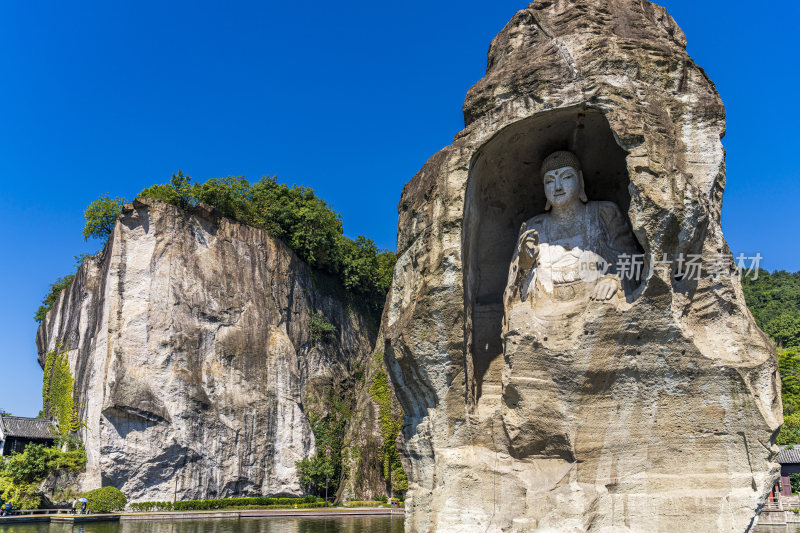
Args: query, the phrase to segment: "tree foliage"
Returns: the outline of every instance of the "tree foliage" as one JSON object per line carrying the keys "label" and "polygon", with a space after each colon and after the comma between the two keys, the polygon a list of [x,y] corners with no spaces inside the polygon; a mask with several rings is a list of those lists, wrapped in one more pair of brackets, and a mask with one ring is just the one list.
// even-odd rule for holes
{"label": "tree foliage", "polygon": [[746,302],[758,325],[775,343],[779,348],[800,348],[800,272],[790,273],[783,271],[777,271],[770,273],[764,270],[760,270],[755,280],[748,276],[743,276],[743,288]]}
{"label": "tree foliage", "polygon": [[[33,318],[39,323],[46,318],[47,313],[56,302],[60,293],[70,285],[76,274],[69,274],[69,275],[59,278],[51,285],[49,290]],[[76,271],[83,263],[83,262],[92,256],[90,254],[82,253],[74,257]]]}
{"label": "tree foliage", "polygon": [[140,197],[157,199],[184,209],[190,207],[192,202],[191,193],[191,179],[183,174],[180,169],[177,174],[173,174],[169,183],[163,184],[157,184],[143,190],[139,195]]}
{"label": "tree foliage", "polygon": [[778,348],[779,368],[781,379],[784,422],[777,440],[778,444],[800,444],[800,272],[790,273],[783,271],[768,272],[760,269],[756,280],[746,275],[743,279],[743,288],[747,304],[758,325],[773,341]]}
{"label": "tree foliage", "polygon": [[776,443],[787,445],[800,444],[800,351],[796,348],[778,350],[779,370],[781,376],[784,422]]}
{"label": "tree foliage", "polygon": [[0,474],[0,500],[6,503],[10,503],[14,509],[37,509],[41,506],[42,495],[39,489],[39,482],[13,482],[10,477]]}
{"label": "tree foliage", "polygon": [[38,322],[40,322],[46,318],[47,312],[50,310],[57,300],[60,293],[70,285],[75,276],[74,274],[69,274],[69,275],[59,278],[51,285],[49,290],[33,318]]}
{"label": "tree foliage", "polygon": [[311,327],[311,340],[315,342],[329,342],[334,339],[336,332],[336,328],[323,314],[316,312],[312,314],[310,323]]}
{"label": "tree foliage", "polygon": [[13,454],[3,461],[0,471],[0,497],[3,501],[11,503],[14,508],[21,509],[37,509],[41,503],[41,494],[39,490],[39,485],[50,473],[63,470],[70,471],[80,471],[85,468],[86,460],[85,452],[82,446],[67,447],[67,452],[57,447],[47,447],[37,444],[29,444],[23,453]]}
{"label": "tree foliage", "polygon": [[296,466],[301,485],[310,491],[320,495],[325,493],[326,483],[328,486],[328,494],[336,492],[331,488],[336,486],[337,480],[334,465],[327,456],[317,454],[309,458],[296,462]]}
{"label": "tree foliage", "polygon": [[309,408],[308,413],[309,422],[316,441],[316,452],[314,456],[302,460],[295,463],[302,486],[311,493],[320,496],[324,495],[327,483],[329,496],[337,492],[342,475],[342,454],[346,424],[352,415],[347,401],[331,387],[322,401],[327,412],[323,414],[319,411]]}
{"label": "tree foliage", "polygon": [[800,473],[791,473],[789,474],[791,490],[792,494],[797,494],[800,490]]}
{"label": "tree foliage", "polygon": [[355,241],[344,236],[341,217],[309,188],[278,183],[276,177],[265,177],[252,184],[242,176],[236,177],[213,178],[203,183],[195,183],[180,171],[173,175],[169,183],[155,185],[142,191],[139,196],[158,199],[185,209],[202,202],[212,205],[223,215],[249,225],[263,229],[289,246],[308,265],[336,276],[350,293],[357,295],[360,301],[365,301],[374,313],[382,310],[386,293],[389,287],[396,258],[393,252],[379,249],[374,242],[361,235]]}
{"label": "tree foliage", "polygon": [[125,203],[125,199],[120,197],[112,198],[107,194],[105,194],[89,204],[84,213],[85,217],[85,226],[83,232],[84,239],[94,238],[98,239],[107,240],[111,233]]}

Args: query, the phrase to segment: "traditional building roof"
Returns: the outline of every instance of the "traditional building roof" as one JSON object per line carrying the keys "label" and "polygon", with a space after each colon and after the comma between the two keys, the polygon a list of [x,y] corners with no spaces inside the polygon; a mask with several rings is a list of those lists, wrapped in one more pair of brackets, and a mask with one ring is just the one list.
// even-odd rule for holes
{"label": "traditional building roof", "polygon": [[4,439],[10,437],[34,439],[54,439],[56,434],[54,422],[46,419],[19,417],[12,416],[0,416],[0,434]]}
{"label": "traditional building roof", "polygon": [[790,449],[785,446],[779,446],[780,450],[777,456],[777,462],[781,464],[796,464],[800,463],[800,448],[794,448]]}

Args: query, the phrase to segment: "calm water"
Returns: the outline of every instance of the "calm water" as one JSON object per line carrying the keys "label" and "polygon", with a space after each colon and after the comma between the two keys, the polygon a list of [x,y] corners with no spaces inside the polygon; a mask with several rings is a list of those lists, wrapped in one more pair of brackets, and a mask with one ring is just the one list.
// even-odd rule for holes
{"label": "calm water", "polygon": [[197,520],[177,520],[102,522],[76,525],[40,523],[34,523],[14,525],[0,524],[0,533],[403,533],[403,521],[401,517],[347,517],[313,518],[290,517],[286,518],[243,518],[239,520],[219,519]]}
{"label": "calm water", "polygon": [[[34,523],[14,525],[0,524],[0,533],[403,533],[403,519],[398,517],[333,517],[331,518],[243,518],[239,520],[218,519],[198,520],[100,522],[72,526],[65,524]],[[800,523],[787,526],[760,526],[756,528],[755,533],[800,533]]]}

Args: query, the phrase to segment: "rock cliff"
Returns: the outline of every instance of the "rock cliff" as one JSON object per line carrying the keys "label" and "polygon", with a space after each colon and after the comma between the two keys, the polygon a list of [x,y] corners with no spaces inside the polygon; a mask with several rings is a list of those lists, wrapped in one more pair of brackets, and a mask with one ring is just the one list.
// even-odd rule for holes
{"label": "rock cliff", "polygon": [[390,497],[402,497],[407,489],[407,479],[402,467],[400,453],[402,441],[399,434],[403,423],[403,415],[383,361],[383,339],[378,338],[373,356],[364,369],[358,374],[355,404],[344,440],[343,458],[345,475],[337,497],[339,501],[347,499],[370,500],[376,495],[384,494]]}
{"label": "rock cliff", "polygon": [[[204,204],[186,212],[157,200],[139,199],[126,206],[104,251],[83,263],[71,285],[63,291],[36,333],[40,360],[60,343],[67,349],[80,405],[80,418],[87,426],[80,431],[89,457],[83,488],[113,485],[126,492],[130,501],[188,499],[248,495],[302,495],[294,462],[313,454],[316,444],[308,417],[323,418],[334,405],[328,398],[352,395],[357,370],[369,363],[377,326],[342,294],[338,282],[308,268],[289,248],[263,231],[226,219]],[[312,317],[335,325],[335,334],[323,339],[312,333]]]}
{"label": "rock cliff", "polygon": [[[774,439],[782,420],[776,355],[746,308],[733,260],[720,228],[721,199],[725,183],[725,110],[712,82],[687,54],[685,34],[663,8],[643,0],[539,0],[514,16],[491,44],[486,76],[469,90],[463,107],[466,126],[450,145],[433,156],[404,188],[399,207],[398,259],[382,325],[386,362],[404,413],[405,465],[409,480],[406,532],[621,532],[747,531],[777,475]],[[540,168],[545,157],[558,150],[573,151],[582,163],[586,196],[633,234],[633,249],[642,253],[641,273],[615,302],[588,301],[574,313],[553,317],[540,331],[509,328],[526,311],[503,300],[520,224],[546,212]],[[700,267],[687,272],[688,259]]]}

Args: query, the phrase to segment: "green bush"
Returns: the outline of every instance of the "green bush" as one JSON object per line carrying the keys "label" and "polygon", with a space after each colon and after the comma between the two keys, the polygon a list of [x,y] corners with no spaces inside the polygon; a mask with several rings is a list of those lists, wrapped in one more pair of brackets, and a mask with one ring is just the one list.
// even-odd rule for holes
{"label": "green bush", "polygon": [[175,502],[141,502],[130,504],[131,509],[137,512],[160,511],[194,511],[223,509],[235,507],[257,507],[261,508],[284,507],[318,507],[323,505],[322,500],[313,496],[308,496],[300,498],[249,497],[243,498],[233,498],[198,500],[191,500]]}
{"label": "green bush", "polygon": [[398,507],[402,507],[401,500],[395,498],[390,501],[387,497],[382,495],[376,497],[374,501],[370,501],[350,500],[345,503],[345,507],[380,507],[391,506],[392,503],[396,504]]}
{"label": "green bush", "polygon": [[328,321],[325,316],[320,313],[316,312],[311,315],[311,340],[315,342],[321,341],[324,342],[329,342],[334,339],[336,331],[335,325]]}
{"label": "green bush", "polygon": [[42,496],[39,487],[39,481],[33,482],[15,482],[6,476],[0,476],[0,499],[5,503],[10,503],[14,509],[22,509],[24,510],[37,509],[41,506]]}
{"label": "green bush", "polygon": [[11,504],[15,509],[37,509],[41,503],[41,495],[38,488],[40,483],[49,473],[59,471],[80,471],[85,468],[86,456],[83,447],[77,446],[65,452],[56,447],[47,447],[36,444],[29,444],[23,453],[13,454],[0,464],[0,499]]}
{"label": "green bush", "polygon": [[86,492],[81,496],[89,500],[86,508],[90,513],[97,514],[104,514],[123,510],[127,504],[127,497],[118,489],[112,486],[108,486]]}
{"label": "green bush", "polygon": [[37,444],[29,444],[23,453],[13,454],[6,460],[0,475],[7,477],[14,483],[29,483],[42,481],[49,473],[61,470],[72,471],[80,471],[85,468],[86,456],[83,447],[78,448],[64,452],[55,447],[47,447]]}
{"label": "green bush", "polygon": [[266,506],[266,508],[277,508],[275,509],[284,508],[317,508],[324,507],[327,505],[323,502],[309,503],[285,504],[275,504]]}
{"label": "green bush", "polygon": [[319,453],[309,458],[305,458],[295,463],[301,485],[307,490],[310,490],[324,495],[327,483],[327,487],[331,493],[336,492],[330,488],[335,486],[335,466],[328,456]]}
{"label": "green bush", "polygon": [[131,510],[135,512],[167,511],[173,510],[173,502],[163,501],[148,501],[144,502],[131,503],[130,506]]}
{"label": "green bush", "polygon": [[11,455],[9,459],[5,462],[3,474],[8,477],[15,483],[31,483],[43,480],[51,470],[49,463],[50,452],[43,445],[31,444],[26,447],[24,452]]}
{"label": "green bush", "polygon": [[377,507],[386,504],[386,501],[377,500],[371,501],[366,501],[352,500],[346,502],[345,507]]}

